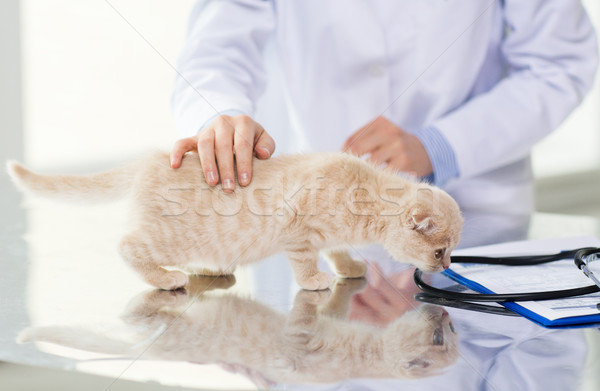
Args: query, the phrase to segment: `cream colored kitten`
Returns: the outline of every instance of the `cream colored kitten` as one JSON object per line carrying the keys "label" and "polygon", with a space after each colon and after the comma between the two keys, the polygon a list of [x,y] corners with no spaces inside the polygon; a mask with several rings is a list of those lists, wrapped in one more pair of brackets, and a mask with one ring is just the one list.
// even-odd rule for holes
{"label": "cream colored kitten", "polygon": [[[83,327],[63,326],[37,327],[27,329],[19,334],[19,342],[48,342],[82,350],[138,358],[183,361],[198,363],[224,363],[249,369],[262,378],[279,383],[331,382],[357,377],[380,378],[417,378],[434,375],[456,361],[459,355],[457,337],[447,313],[440,307],[426,305],[407,313],[384,328],[345,320],[349,300],[365,280],[343,279],[336,283],[332,294],[329,290],[314,292],[299,290],[289,315],[282,314],[254,300],[241,298],[233,294],[217,296],[207,292],[197,296],[182,290],[171,292],[156,290],[145,293],[132,300],[124,316],[124,329],[112,329],[112,334],[93,332]],[[216,277],[192,277],[192,285],[204,279],[195,290],[204,291],[207,286],[214,287]]]}
{"label": "cream colored kitten", "polygon": [[[209,187],[204,180],[197,155],[187,155],[179,169],[171,169],[167,153],[156,153],[144,159],[104,173],[85,176],[52,175],[46,176],[34,174],[15,162],[8,162],[8,170],[18,187],[29,192],[53,198],[70,200],[103,201],[130,195],[132,200],[132,229],[120,242],[120,252],[125,261],[151,285],[164,289],[175,289],[186,285],[189,276],[180,270],[207,274],[230,274],[236,266],[256,261],[279,252],[287,253],[297,282],[303,288],[311,290],[325,289],[330,285],[331,277],[317,268],[319,249],[331,249],[329,257],[340,277],[362,277],[366,270],[364,262],[351,259],[342,247],[372,242],[381,243],[396,260],[412,263],[426,271],[440,271],[449,266],[451,250],[458,244],[463,220],[456,202],[442,190],[422,183],[416,183],[377,169],[358,158],[343,153],[321,153],[278,157],[267,160],[255,160],[252,184],[246,187],[236,187],[235,193],[227,194],[219,187]],[[167,270],[163,267],[172,267],[179,270]]]}

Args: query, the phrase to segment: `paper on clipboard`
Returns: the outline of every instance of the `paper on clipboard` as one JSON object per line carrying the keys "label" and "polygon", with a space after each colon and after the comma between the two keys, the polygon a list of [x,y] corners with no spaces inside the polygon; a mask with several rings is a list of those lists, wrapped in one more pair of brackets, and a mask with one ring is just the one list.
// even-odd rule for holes
{"label": "paper on clipboard", "polygon": [[[592,285],[592,281],[586,277],[574,264],[572,259],[539,265],[511,267],[507,266],[463,264],[452,264],[450,270],[464,278],[482,286],[495,293],[507,293],[534,292],[566,289]],[[501,256],[516,255],[539,255],[557,253],[564,250],[569,250],[584,247],[600,247],[600,240],[593,236],[572,237],[542,240],[513,242],[454,251],[453,255]],[[533,313],[530,317],[537,321],[545,323],[534,316],[540,316],[551,322],[559,319],[600,315],[600,311],[595,307],[600,301],[600,292],[593,294],[564,299],[530,302],[518,302],[519,306]]]}

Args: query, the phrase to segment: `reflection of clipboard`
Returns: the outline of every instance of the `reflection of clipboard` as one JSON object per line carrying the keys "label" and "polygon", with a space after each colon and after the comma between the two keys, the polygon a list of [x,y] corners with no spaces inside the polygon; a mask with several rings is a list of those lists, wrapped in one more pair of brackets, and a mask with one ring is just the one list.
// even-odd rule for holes
{"label": "reflection of clipboard", "polygon": [[[467,264],[453,264],[444,274],[469,288],[481,293],[511,293],[556,290],[592,285],[592,282],[574,265],[573,260],[564,260],[541,265],[529,266],[506,266]],[[545,327],[584,327],[600,323],[600,312],[596,306],[600,301],[600,293],[563,299],[532,302],[500,303],[505,307]],[[564,250],[591,246],[600,248],[600,240],[592,236],[513,242],[454,251],[452,255],[502,256],[513,255],[535,255],[555,253]]]}

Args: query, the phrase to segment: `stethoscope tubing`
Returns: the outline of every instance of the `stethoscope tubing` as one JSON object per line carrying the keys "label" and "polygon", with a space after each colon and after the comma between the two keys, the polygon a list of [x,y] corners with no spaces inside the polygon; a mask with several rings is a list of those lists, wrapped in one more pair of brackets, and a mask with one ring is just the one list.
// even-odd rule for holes
{"label": "stethoscope tubing", "polygon": [[[595,285],[561,290],[538,292],[528,292],[504,294],[476,294],[455,292],[433,287],[422,280],[422,270],[416,269],[413,276],[416,285],[425,293],[449,300],[454,300],[478,302],[496,302],[537,301],[559,299],[589,294],[599,292],[600,288]],[[580,260],[584,256],[594,251],[600,251],[600,249],[590,248],[585,248],[581,249],[565,251],[557,254],[540,256],[532,256],[498,257],[500,258],[488,257],[456,256],[451,257],[451,262],[462,263],[472,263],[501,265],[522,266],[541,264],[564,259],[573,258]]]}

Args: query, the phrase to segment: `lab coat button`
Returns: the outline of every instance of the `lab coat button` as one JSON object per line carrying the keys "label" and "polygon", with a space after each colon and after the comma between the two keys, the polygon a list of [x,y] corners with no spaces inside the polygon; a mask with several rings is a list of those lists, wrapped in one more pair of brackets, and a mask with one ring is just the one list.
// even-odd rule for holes
{"label": "lab coat button", "polygon": [[385,73],[385,68],[383,64],[379,63],[374,63],[369,66],[369,74],[374,77],[380,77],[384,75]]}

